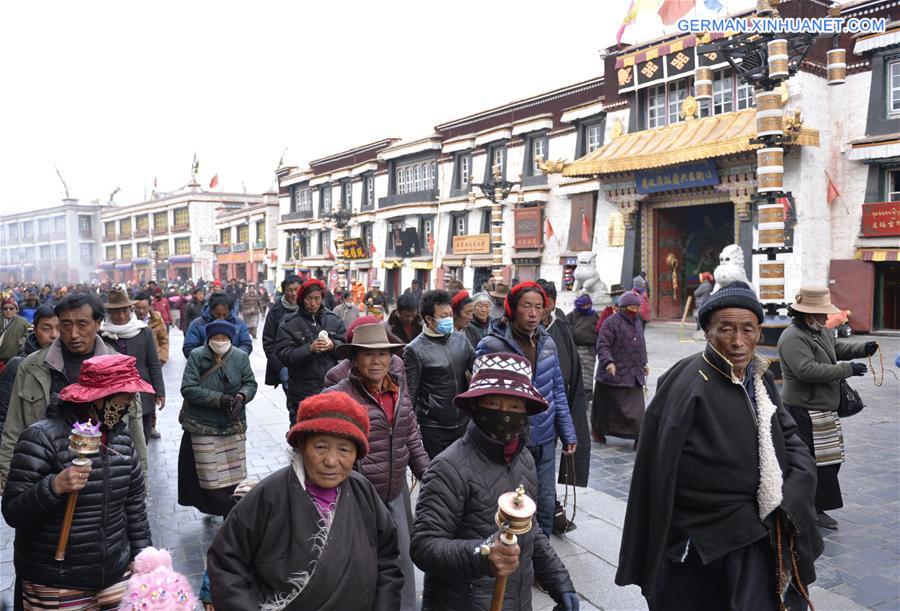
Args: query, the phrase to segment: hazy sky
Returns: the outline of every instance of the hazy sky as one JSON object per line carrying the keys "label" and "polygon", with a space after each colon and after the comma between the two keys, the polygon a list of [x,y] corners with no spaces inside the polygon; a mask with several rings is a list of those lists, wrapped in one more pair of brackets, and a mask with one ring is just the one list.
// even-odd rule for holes
{"label": "hazy sky", "polygon": [[[251,2],[3,2],[0,13],[0,201],[0,214],[56,205],[64,193],[53,167],[59,167],[72,195],[85,204],[97,198],[105,203],[114,187],[122,188],[114,200],[121,204],[141,201],[157,177],[160,190],[174,190],[188,181],[193,153],[199,154],[201,184],[217,173],[223,190],[260,192],[274,182],[273,171],[285,146],[287,162],[298,164],[385,137],[420,137],[429,134],[435,124],[595,76],[602,71],[598,50],[611,45],[631,0],[568,1],[494,0],[342,2],[273,2],[258,0]],[[657,16],[648,14],[626,32],[624,42],[664,33]],[[728,9],[750,4],[753,0],[729,0]]]}

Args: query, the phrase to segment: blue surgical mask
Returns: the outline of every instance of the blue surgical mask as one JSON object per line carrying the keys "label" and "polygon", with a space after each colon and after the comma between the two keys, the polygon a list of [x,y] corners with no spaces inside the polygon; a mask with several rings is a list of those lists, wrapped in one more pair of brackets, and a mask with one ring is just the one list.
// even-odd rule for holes
{"label": "blue surgical mask", "polygon": [[436,331],[441,334],[447,336],[453,332],[454,328],[453,317],[445,317],[447,318],[437,319],[436,322]]}

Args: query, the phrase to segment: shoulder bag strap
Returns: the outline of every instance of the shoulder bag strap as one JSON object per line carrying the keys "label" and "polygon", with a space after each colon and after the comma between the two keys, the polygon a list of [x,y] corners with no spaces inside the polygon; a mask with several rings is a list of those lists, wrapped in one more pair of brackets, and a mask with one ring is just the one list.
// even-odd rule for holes
{"label": "shoulder bag strap", "polygon": [[[230,356],[231,352],[230,350],[217,364],[212,367],[202,374],[199,379],[201,381],[205,379],[210,375],[222,367]],[[232,348],[233,350],[237,348]]]}

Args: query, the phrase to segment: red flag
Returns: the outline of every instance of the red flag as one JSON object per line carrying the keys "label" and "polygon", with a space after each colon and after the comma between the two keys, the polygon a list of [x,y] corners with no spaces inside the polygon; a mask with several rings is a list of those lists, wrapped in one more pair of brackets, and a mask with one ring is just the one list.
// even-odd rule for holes
{"label": "red flag", "polygon": [[584,212],[582,212],[582,219],[581,238],[584,243],[591,244],[591,225],[590,220]]}
{"label": "red flag", "polygon": [[786,221],[789,215],[789,211],[793,208],[792,207],[789,200],[787,197],[780,197],[782,198],[777,198],[776,202],[781,204],[783,208],[783,220]]}
{"label": "red flag", "polygon": [[827,179],[827,196],[826,198],[829,205],[833,203],[833,202],[840,194],[835,185],[831,177],[827,171],[825,172]]}
{"label": "red flag", "polygon": [[428,233],[428,243],[429,249],[430,251],[434,251],[435,247],[435,241],[432,233]]}
{"label": "red flag", "polygon": [[680,19],[695,7],[695,0],[665,0],[659,10],[658,13],[664,25],[673,25]]}
{"label": "red flag", "polygon": [[211,189],[215,188],[218,184],[218,177],[217,172],[213,177],[210,182],[209,187]]}
{"label": "red flag", "polygon": [[546,240],[549,241],[555,234],[554,230],[549,218],[547,218],[546,223]]}
{"label": "red flag", "polygon": [[373,241],[369,243],[370,256],[373,256],[377,251],[374,244],[374,241]]}

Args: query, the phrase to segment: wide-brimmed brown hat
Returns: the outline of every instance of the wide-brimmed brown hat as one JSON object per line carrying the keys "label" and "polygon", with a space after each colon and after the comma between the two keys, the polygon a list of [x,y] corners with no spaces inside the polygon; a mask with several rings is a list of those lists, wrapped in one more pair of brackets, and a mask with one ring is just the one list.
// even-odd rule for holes
{"label": "wide-brimmed brown hat", "polygon": [[121,289],[111,289],[107,294],[106,310],[115,309],[120,309],[134,306],[136,302],[129,299],[126,293]]}
{"label": "wide-brimmed brown hat", "polygon": [[510,287],[506,284],[500,283],[496,283],[493,288],[489,293],[492,297],[500,299],[505,299],[510,291]]}
{"label": "wide-brimmed brown hat", "polygon": [[620,284],[612,284],[609,290],[609,295],[612,296],[623,295],[626,291],[624,285]]}
{"label": "wide-brimmed brown hat", "polygon": [[337,347],[335,352],[338,358],[343,359],[352,357],[358,349],[380,350],[389,350],[395,353],[406,346],[402,343],[391,343],[387,335],[387,331],[383,325],[377,323],[375,324],[364,324],[355,328],[353,335],[352,342],[343,344]]}
{"label": "wide-brimmed brown hat", "polygon": [[827,287],[821,286],[806,286],[800,288],[794,300],[790,307],[797,312],[815,314],[835,314],[841,311],[831,303],[830,291]]}

